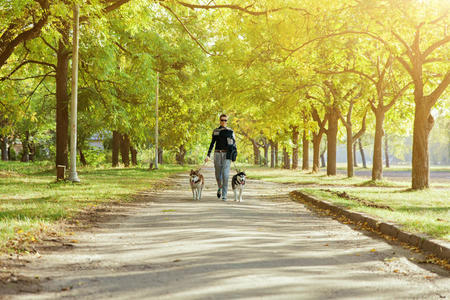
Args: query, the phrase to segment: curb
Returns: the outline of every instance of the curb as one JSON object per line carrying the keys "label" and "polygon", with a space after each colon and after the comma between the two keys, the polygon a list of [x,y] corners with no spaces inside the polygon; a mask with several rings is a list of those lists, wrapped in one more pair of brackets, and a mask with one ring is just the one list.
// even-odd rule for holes
{"label": "curb", "polygon": [[357,224],[363,224],[371,228],[391,237],[427,252],[431,253],[437,257],[445,260],[450,261],[450,248],[431,240],[426,236],[406,232],[400,229],[394,224],[380,221],[363,213],[355,212],[350,211],[324,200],[318,199],[300,191],[292,191],[290,194],[291,198],[299,198],[321,209],[328,210],[336,214],[345,216]]}

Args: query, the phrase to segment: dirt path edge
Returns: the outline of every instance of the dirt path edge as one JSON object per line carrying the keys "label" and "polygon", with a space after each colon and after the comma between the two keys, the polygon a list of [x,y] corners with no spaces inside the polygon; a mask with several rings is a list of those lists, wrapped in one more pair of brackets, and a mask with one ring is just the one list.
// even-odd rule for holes
{"label": "dirt path edge", "polygon": [[450,262],[450,247],[447,246],[438,241],[432,240],[427,235],[409,233],[404,231],[396,224],[381,221],[376,219],[371,216],[361,213],[347,210],[322,199],[319,199],[299,190],[290,192],[290,197],[295,201],[305,202],[311,204],[316,207],[323,210],[328,210],[332,213],[338,216],[342,216],[348,219],[357,225],[368,227],[373,230],[379,232],[383,235],[387,235],[399,241],[422,250],[423,251],[431,254],[446,261],[448,265]]}

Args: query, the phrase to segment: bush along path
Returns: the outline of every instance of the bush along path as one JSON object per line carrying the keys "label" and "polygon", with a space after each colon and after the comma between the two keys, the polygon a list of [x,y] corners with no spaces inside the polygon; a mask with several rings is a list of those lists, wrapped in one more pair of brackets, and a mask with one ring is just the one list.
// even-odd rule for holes
{"label": "bush along path", "polygon": [[23,269],[16,270],[15,276],[22,292],[10,286],[0,286],[0,295],[16,299],[80,298],[87,299],[142,299],[228,299],[232,298],[283,299],[321,299],[325,298],[390,299],[418,298],[423,299],[441,299],[450,296],[450,272],[433,264],[419,263],[425,256],[384,240],[371,232],[359,231],[326,216],[314,213],[299,203],[291,201],[288,194],[294,188],[283,184],[251,180],[247,183],[243,203],[224,202],[217,199],[212,169],[205,168],[206,185],[202,201],[194,201],[189,187],[187,173],[174,177],[166,190],[140,193],[142,201],[126,208],[118,216],[108,219],[96,228],[74,234],[73,239],[77,241],[72,247],[56,250],[42,251],[39,259],[28,258],[32,261]]}

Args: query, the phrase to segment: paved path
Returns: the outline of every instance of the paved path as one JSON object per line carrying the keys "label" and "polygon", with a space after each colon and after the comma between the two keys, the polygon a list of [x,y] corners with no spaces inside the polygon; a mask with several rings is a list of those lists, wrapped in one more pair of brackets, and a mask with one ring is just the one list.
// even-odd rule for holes
{"label": "paved path", "polygon": [[243,203],[223,202],[215,198],[215,189],[211,169],[206,169],[207,185],[202,202],[191,201],[187,176],[177,176],[170,190],[145,194],[149,201],[129,209],[123,216],[102,224],[91,232],[80,233],[73,238],[80,240],[73,249],[44,254],[38,261],[29,265],[26,275],[42,278],[42,291],[38,294],[21,294],[12,299],[52,299],[56,298],[91,299],[332,299],[441,299],[450,297],[450,274],[438,268],[410,262],[411,252],[354,230],[327,217],[316,216],[300,204],[288,200],[286,186],[258,181],[249,181]]}

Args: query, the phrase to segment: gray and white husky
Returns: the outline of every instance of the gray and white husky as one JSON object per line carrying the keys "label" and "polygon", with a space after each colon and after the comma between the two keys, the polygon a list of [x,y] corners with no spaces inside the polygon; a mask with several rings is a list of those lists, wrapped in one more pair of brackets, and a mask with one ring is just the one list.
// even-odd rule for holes
{"label": "gray and white husky", "polygon": [[[241,171],[232,177],[232,188],[234,192],[234,197],[236,202],[237,201],[242,202],[242,196],[246,181],[246,173]],[[238,194],[239,192],[239,196]]]}
{"label": "gray and white husky", "polygon": [[190,176],[190,185],[192,190],[193,196],[193,200],[201,200],[201,196],[204,185],[204,178],[202,174],[200,174],[200,170],[195,171],[191,169]]}

